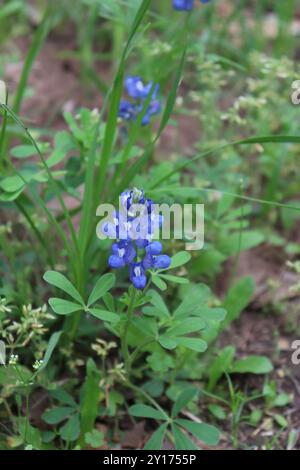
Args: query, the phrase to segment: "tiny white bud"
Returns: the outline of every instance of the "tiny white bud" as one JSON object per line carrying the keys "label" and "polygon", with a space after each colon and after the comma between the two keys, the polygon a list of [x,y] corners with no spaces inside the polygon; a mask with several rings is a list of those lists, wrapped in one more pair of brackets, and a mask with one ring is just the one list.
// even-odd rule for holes
{"label": "tiny white bud", "polygon": [[43,360],[36,360],[32,366],[34,370],[38,370],[42,365],[43,364]]}
{"label": "tiny white bud", "polygon": [[9,359],[9,365],[16,365],[18,361],[19,356],[17,355],[11,355]]}

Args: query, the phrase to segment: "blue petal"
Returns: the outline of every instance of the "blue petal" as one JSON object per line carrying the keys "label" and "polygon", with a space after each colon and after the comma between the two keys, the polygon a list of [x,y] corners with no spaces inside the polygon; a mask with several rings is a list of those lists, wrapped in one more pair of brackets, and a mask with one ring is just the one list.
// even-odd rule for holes
{"label": "blue petal", "polygon": [[109,257],[108,264],[111,268],[118,269],[119,269],[125,266],[125,264],[124,259],[119,257],[120,256],[112,255]]}
{"label": "blue petal", "polygon": [[145,275],[141,275],[141,276],[132,278],[132,282],[135,288],[138,289],[143,289],[145,288],[147,283],[147,279]]}
{"label": "blue petal", "polygon": [[126,264],[129,264],[133,262],[136,256],[136,251],[132,245],[130,243],[125,250],[124,260]]}
{"label": "blue petal", "polygon": [[140,239],[135,240],[136,244],[139,249],[142,249],[148,246],[149,245],[149,241],[145,239],[140,238]]}
{"label": "blue petal", "polygon": [[169,267],[171,263],[171,258],[167,255],[158,255],[154,260],[154,267],[157,269],[165,269]]}
{"label": "blue petal", "polygon": [[162,252],[163,248],[161,243],[157,241],[153,241],[155,242],[151,242],[146,248],[146,252],[150,253],[152,255],[160,255]]}
{"label": "blue petal", "polygon": [[125,120],[129,120],[128,121],[135,119],[137,114],[137,107],[131,103],[125,100],[122,100],[119,107],[119,114],[118,112],[119,117]]}
{"label": "blue petal", "polygon": [[147,253],[144,258],[142,262],[143,268],[146,270],[151,269],[154,265],[154,260],[153,256],[149,253]]}

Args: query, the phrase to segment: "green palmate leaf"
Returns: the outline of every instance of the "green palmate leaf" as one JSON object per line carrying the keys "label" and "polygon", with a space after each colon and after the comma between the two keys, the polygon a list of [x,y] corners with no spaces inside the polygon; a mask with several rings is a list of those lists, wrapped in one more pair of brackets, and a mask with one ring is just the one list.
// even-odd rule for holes
{"label": "green palmate leaf", "polygon": [[161,411],[156,409],[149,405],[137,404],[138,405],[134,405],[129,408],[129,412],[132,416],[150,418],[160,420],[164,420],[168,419],[167,415],[165,414]]}
{"label": "green palmate leaf", "polygon": [[176,348],[177,344],[176,338],[173,338],[166,335],[161,335],[158,340],[162,347],[166,348],[164,349],[172,350]]}
{"label": "green palmate leaf", "polygon": [[189,284],[189,280],[185,278],[177,276],[171,275],[160,274],[159,277],[171,282],[173,282],[179,284]]}
{"label": "green palmate leaf", "polygon": [[169,316],[167,317],[164,316],[161,311],[156,308],[156,307],[151,306],[147,306],[143,308],[143,313],[146,315],[159,318],[159,319],[162,318],[169,319]]}
{"label": "green palmate leaf", "polygon": [[33,146],[29,145],[20,145],[11,149],[11,153],[13,157],[18,158],[26,158],[37,154],[36,150]]}
{"label": "green palmate leaf", "polygon": [[170,267],[167,269],[173,269],[181,266],[189,262],[191,258],[191,254],[185,251],[181,251],[181,252],[176,253],[172,258]]}
{"label": "green palmate leaf", "polygon": [[163,299],[159,294],[159,293],[153,290],[150,290],[148,293],[151,298],[150,300],[151,304],[155,306],[163,315],[163,316],[167,318],[170,317],[170,314],[166,305]]}
{"label": "green palmate leaf", "polygon": [[0,200],[4,202],[15,201],[19,196],[22,192],[25,186],[22,186],[18,191],[7,193],[0,194]]}
{"label": "green palmate leaf", "polygon": [[70,281],[62,274],[58,272],[54,271],[48,271],[44,274],[43,279],[50,284],[53,285],[58,288],[65,292],[82,305],[84,305],[84,302],[80,294]]}
{"label": "green palmate leaf", "polygon": [[82,310],[83,306],[70,301],[58,298],[50,298],[48,302],[51,307],[55,313],[62,315],[67,315],[74,312],[81,310]]}
{"label": "green palmate leaf", "polygon": [[43,443],[47,443],[46,444],[51,442],[55,439],[56,435],[54,432],[50,431],[43,431],[42,434],[42,439]]}
{"label": "green palmate leaf", "polygon": [[209,378],[208,389],[211,390],[213,389],[221,376],[230,369],[235,353],[235,346],[228,346],[221,350],[217,357],[212,363],[209,370]]}
{"label": "green palmate leaf", "polygon": [[282,427],[283,428],[287,427],[288,426],[288,422],[284,416],[279,414],[275,414],[274,417],[274,418],[278,425]]}
{"label": "green palmate leaf", "polygon": [[181,430],[177,425],[173,424],[172,427],[172,431],[173,433],[175,446],[176,450],[198,450],[198,448],[194,442],[185,434],[181,431]]}
{"label": "green palmate leaf", "polygon": [[42,418],[47,424],[57,424],[63,421],[73,413],[74,413],[74,408],[70,407],[54,407],[48,410],[47,410],[43,413]]}
{"label": "green palmate leaf", "polygon": [[50,360],[54,350],[61,336],[62,332],[60,331],[59,331],[52,334],[49,340],[47,348],[44,356],[42,365],[39,367],[38,372],[40,372],[44,369],[45,369],[49,362],[49,360]]}
{"label": "green palmate leaf", "polygon": [[218,308],[200,307],[197,313],[196,311],[195,314],[199,315],[199,316],[208,321],[210,320],[213,321],[223,321],[226,317],[227,311],[223,308]]}
{"label": "green palmate leaf", "polygon": [[55,134],[55,140],[54,149],[49,157],[46,162],[48,167],[50,168],[54,166],[59,163],[66,158],[68,152],[76,148],[76,146],[72,137],[67,131],[61,131]]}
{"label": "green palmate leaf", "polygon": [[182,337],[177,337],[176,340],[178,345],[184,346],[190,349],[198,352],[202,352],[206,351],[207,347],[207,343],[204,340],[196,338]]}
{"label": "green palmate leaf", "polygon": [[156,337],[157,329],[157,323],[154,319],[150,318],[146,318],[136,317],[132,319],[132,325],[134,325],[139,331],[143,333],[143,336],[148,337]]}
{"label": "green palmate leaf", "polygon": [[41,432],[39,429],[32,426],[30,424],[26,418],[23,418],[18,420],[18,432],[19,432],[21,436],[25,436],[26,433],[26,442],[28,446],[32,446],[32,448],[36,450],[40,450],[42,446],[41,437]]}
{"label": "green palmate leaf", "polygon": [[100,374],[94,361],[90,357],[87,362],[86,371],[86,377],[84,385],[83,390],[82,398],[80,408],[80,417],[81,431],[82,441],[84,441],[84,437],[86,433],[92,431],[94,427],[95,421],[98,413],[99,395],[99,386]]}
{"label": "green palmate leaf", "polygon": [[112,288],[115,283],[115,275],[111,273],[107,273],[100,277],[93,289],[89,297],[88,302],[88,306],[89,306],[96,302],[102,297]]}
{"label": "green palmate leaf", "polygon": [[[264,241],[265,237],[261,232],[255,231],[243,231],[243,233],[236,232],[229,235],[223,240],[219,244],[221,251],[223,251],[229,255],[233,255],[240,250],[240,251],[244,251],[254,247],[260,244]],[[237,223],[240,225],[240,222]]]}
{"label": "green palmate leaf", "polygon": [[146,444],[144,448],[144,450],[160,450],[162,446],[164,437],[167,429],[168,424],[162,424],[153,434],[149,440]]}
{"label": "green palmate leaf", "polygon": [[175,422],[184,428],[192,434],[198,439],[204,443],[208,445],[214,445],[218,444],[220,438],[220,434],[217,428],[208,424],[204,423],[198,423],[194,422],[184,419],[177,419]]}
{"label": "green palmate leaf", "polygon": [[0,181],[0,187],[3,191],[11,193],[16,192],[23,189],[26,185],[26,181],[21,177],[17,175],[16,176],[12,176],[8,177],[5,178]]}
{"label": "green palmate leaf", "polygon": [[75,414],[69,419],[65,425],[60,428],[60,434],[61,438],[67,441],[73,441],[78,439],[80,432],[80,423],[78,414]]}
{"label": "green palmate leaf", "polygon": [[95,317],[104,321],[111,322],[115,322],[119,321],[120,317],[115,313],[113,313],[107,310],[105,310],[98,308],[90,308],[89,311],[89,313]]}
{"label": "green palmate leaf", "polygon": [[172,416],[173,418],[177,416],[182,409],[197,395],[197,389],[194,387],[188,389],[183,391],[178,397],[175,402],[172,409]]}
{"label": "green palmate leaf", "polygon": [[200,318],[196,317],[192,317],[187,320],[182,321],[181,323],[173,327],[168,330],[168,335],[173,336],[183,335],[201,330],[205,328],[206,324],[204,320]]}
{"label": "green palmate leaf", "polygon": [[151,273],[151,279],[154,285],[155,284],[161,291],[165,291],[167,289],[167,285],[157,274],[153,273]]}
{"label": "green palmate leaf", "polygon": [[184,299],[174,312],[174,318],[178,319],[186,317],[191,314],[195,314],[207,301],[210,295],[210,290],[205,284],[201,284],[196,286],[192,286],[188,288]]}
{"label": "green palmate leaf", "polygon": [[246,277],[239,280],[228,292],[223,303],[223,307],[227,310],[227,315],[222,325],[222,329],[229,325],[232,321],[238,318],[240,314],[249,303],[252,297],[254,290],[255,285],[253,279],[250,277]]}
{"label": "green palmate leaf", "polygon": [[263,374],[267,374],[273,370],[273,366],[271,362],[267,357],[263,356],[257,356],[253,355],[237,361],[232,366],[231,372],[238,373],[244,373]]}
{"label": "green palmate leaf", "polygon": [[95,429],[94,428],[91,432],[87,432],[85,435],[84,439],[85,443],[89,445],[93,448],[97,448],[103,446],[104,442],[104,434],[101,432]]}
{"label": "green palmate leaf", "polygon": [[[10,388],[12,384],[16,387],[18,380],[19,380],[13,367],[2,367],[1,365],[0,370],[0,385],[4,387],[9,387],[8,389],[8,393],[10,396],[12,392],[13,393],[14,388]],[[31,380],[32,376],[32,372],[28,369],[26,367],[22,366],[19,363],[18,368],[19,371],[22,376],[24,384],[25,383],[29,383]]]}
{"label": "green palmate leaf", "polygon": [[221,406],[214,404],[209,404],[208,407],[208,409],[212,415],[216,418],[220,420],[225,420],[227,415],[223,408]]}
{"label": "green palmate leaf", "polygon": [[284,393],[279,393],[275,399],[274,398],[273,405],[275,407],[284,407],[288,405],[291,401],[291,397],[288,394]]}
{"label": "green palmate leaf", "polygon": [[109,292],[107,292],[103,297],[103,301],[108,310],[113,311],[117,308],[116,307],[113,295]]}
{"label": "green palmate leaf", "polygon": [[159,397],[162,395],[164,388],[164,383],[159,379],[152,379],[154,380],[150,380],[145,383],[144,384],[142,388],[153,397]]}
{"label": "green palmate leaf", "polygon": [[64,404],[68,405],[72,407],[76,407],[77,405],[73,397],[67,392],[63,389],[62,388],[58,388],[54,390],[51,390],[50,395],[58,401],[63,404]]}

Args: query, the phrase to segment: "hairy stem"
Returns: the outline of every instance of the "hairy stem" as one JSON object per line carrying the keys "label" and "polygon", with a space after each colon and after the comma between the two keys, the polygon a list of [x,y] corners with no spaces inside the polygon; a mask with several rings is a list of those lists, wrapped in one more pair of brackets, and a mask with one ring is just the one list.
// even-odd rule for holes
{"label": "hairy stem", "polygon": [[127,311],[127,317],[125,325],[123,334],[121,340],[121,348],[125,366],[126,373],[129,378],[130,374],[130,357],[128,349],[128,332],[130,324],[134,311],[136,295],[136,290],[132,289],[129,303]]}

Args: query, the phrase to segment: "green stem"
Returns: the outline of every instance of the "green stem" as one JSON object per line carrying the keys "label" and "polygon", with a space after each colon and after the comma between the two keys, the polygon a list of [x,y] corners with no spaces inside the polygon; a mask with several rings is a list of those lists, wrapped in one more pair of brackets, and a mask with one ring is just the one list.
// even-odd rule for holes
{"label": "green stem", "polygon": [[35,234],[41,245],[44,249],[47,257],[48,262],[52,269],[54,269],[54,260],[45,240],[43,236],[34,222],[30,215],[25,208],[25,207],[20,200],[17,199],[14,201],[17,207],[29,224]]}
{"label": "green stem", "polygon": [[165,416],[167,421],[170,421],[170,419],[168,415],[167,414],[155,400],[144,390],[140,387],[138,387],[134,385],[128,380],[126,381],[126,385],[137,393],[141,395],[159,411]]}
{"label": "green stem", "polygon": [[26,417],[24,433],[24,443],[26,443],[27,439],[28,430],[29,424],[29,388],[30,387],[26,386]]}
{"label": "green stem", "polygon": [[130,375],[130,357],[128,349],[128,332],[130,324],[134,311],[136,294],[136,290],[132,288],[132,290],[128,307],[127,312],[127,319],[125,325],[124,330],[121,341],[121,348],[125,366],[125,368],[128,378]]}
{"label": "green stem", "polygon": [[130,367],[131,367],[133,363],[136,359],[139,353],[142,349],[155,341],[153,338],[146,341],[138,346],[133,352],[130,357]]}
{"label": "green stem", "polygon": [[29,382],[25,381],[23,376],[17,365],[14,365],[13,368],[20,380],[22,384],[25,388],[26,400],[26,410],[25,425],[23,438],[25,444],[26,443],[28,430],[29,424],[29,403],[30,387]]}

